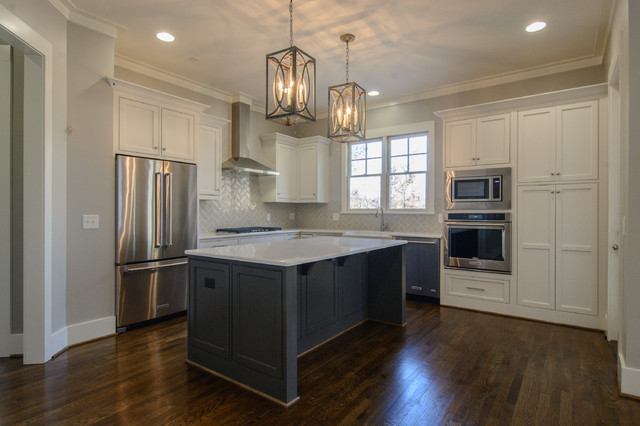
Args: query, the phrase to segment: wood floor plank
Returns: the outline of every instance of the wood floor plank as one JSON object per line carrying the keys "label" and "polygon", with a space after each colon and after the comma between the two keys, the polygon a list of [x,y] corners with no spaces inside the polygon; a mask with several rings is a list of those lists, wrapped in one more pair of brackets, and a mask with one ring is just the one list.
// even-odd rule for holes
{"label": "wood floor plank", "polygon": [[620,397],[617,390],[615,354],[602,333],[598,332],[442,307],[408,300],[408,325],[403,328],[368,321],[300,358],[298,364],[300,401],[287,409],[185,363],[186,355],[186,323],[184,318],[178,318],[72,348],[44,365],[23,366],[20,359],[0,359],[0,425],[29,424],[259,424],[270,425],[325,424],[382,424],[393,425],[478,424],[498,425],[513,424],[640,424],[640,401]]}

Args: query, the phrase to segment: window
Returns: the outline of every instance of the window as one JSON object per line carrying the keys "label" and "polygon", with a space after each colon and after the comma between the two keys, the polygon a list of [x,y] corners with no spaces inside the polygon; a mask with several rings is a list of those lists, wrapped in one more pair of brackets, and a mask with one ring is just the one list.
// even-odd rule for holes
{"label": "window", "polygon": [[394,131],[414,130],[400,127],[369,132],[375,135],[387,132],[382,136],[376,137],[363,142],[356,142],[345,144],[345,157],[346,174],[344,204],[346,212],[361,212],[373,210],[381,205],[386,211],[396,212],[433,213],[434,198],[433,141],[429,140],[433,133],[433,122],[423,123],[423,130],[403,133],[390,133]]}

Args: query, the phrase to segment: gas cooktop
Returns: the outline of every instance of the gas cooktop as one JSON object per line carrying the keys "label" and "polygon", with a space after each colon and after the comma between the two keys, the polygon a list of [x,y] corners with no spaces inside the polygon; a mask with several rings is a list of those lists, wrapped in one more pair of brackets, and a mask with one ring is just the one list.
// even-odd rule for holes
{"label": "gas cooktop", "polygon": [[278,231],[282,229],[279,227],[262,227],[258,226],[256,227],[247,227],[225,228],[220,228],[216,230],[216,232],[233,233],[246,233],[263,232]]}

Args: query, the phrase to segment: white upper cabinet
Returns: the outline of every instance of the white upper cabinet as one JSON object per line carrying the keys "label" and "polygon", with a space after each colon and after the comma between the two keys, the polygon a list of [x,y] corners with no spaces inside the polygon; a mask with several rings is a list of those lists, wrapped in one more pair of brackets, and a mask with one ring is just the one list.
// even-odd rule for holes
{"label": "white upper cabinet", "polygon": [[196,121],[196,117],[194,113],[188,113],[162,108],[161,113],[161,146],[162,151],[161,156],[188,161],[193,161],[195,158],[195,138],[196,130],[195,125]]}
{"label": "white upper cabinet", "polygon": [[114,146],[115,152],[119,153],[188,162],[195,162],[196,140],[199,113],[209,106],[115,79],[108,79],[114,90],[114,112],[115,140]]}
{"label": "white upper cabinet", "polygon": [[285,135],[275,133],[260,137],[263,149],[263,162],[279,172],[279,176],[261,176],[259,180],[263,202],[319,203],[328,201],[328,171],[329,145],[330,141],[326,138],[319,136],[310,137],[299,139]]}
{"label": "white upper cabinet", "polygon": [[198,195],[200,199],[207,199],[214,200],[219,199],[220,195],[221,173],[221,162],[222,129],[230,120],[223,119],[205,114],[201,114],[197,150],[197,165]]}
{"label": "white upper cabinet", "polygon": [[560,182],[598,179],[598,102],[594,100],[553,107],[522,111],[518,115],[518,183],[534,182]]}
{"label": "white upper cabinet", "polygon": [[450,121],[445,122],[445,168],[459,167],[510,164],[510,113],[470,119]]}
{"label": "white upper cabinet", "polygon": [[118,145],[117,147],[118,151],[127,152],[151,156],[159,155],[160,137],[159,129],[160,117],[160,108],[156,105],[120,97],[118,100]]}

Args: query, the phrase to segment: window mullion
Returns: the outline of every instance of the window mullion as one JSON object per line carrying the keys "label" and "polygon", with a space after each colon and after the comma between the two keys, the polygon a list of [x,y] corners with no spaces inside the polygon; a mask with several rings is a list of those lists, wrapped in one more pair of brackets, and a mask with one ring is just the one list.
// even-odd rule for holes
{"label": "window mullion", "polygon": [[383,136],[383,143],[382,147],[383,151],[382,177],[381,175],[381,206],[386,210],[388,210],[390,205],[389,198],[389,187],[390,183],[389,178],[389,164],[390,160],[389,157],[390,151],[389,144],[389,140],[388,136]]}

